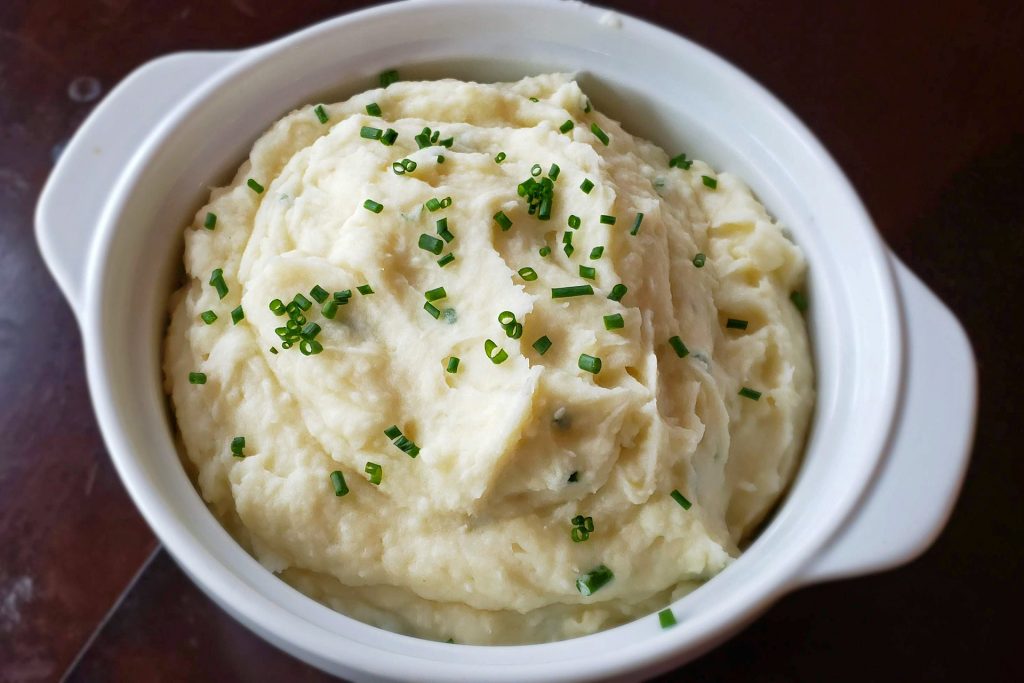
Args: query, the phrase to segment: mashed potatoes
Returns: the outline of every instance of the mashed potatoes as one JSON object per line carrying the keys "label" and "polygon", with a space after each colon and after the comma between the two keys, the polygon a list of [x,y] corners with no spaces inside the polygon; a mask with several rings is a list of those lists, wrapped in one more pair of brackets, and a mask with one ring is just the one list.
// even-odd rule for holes
{"label": "mashed potatoes", "polygon": [[230,186],[216,190],[186,233],[185,283],[172,299],[165,354],[166,383],[198,488],[218,518],[261,563],[300,590],[348,615],[398,632],[466,643],[523,643],[579,636],[650,613],[724,569],[776,501],[794,472],[813,403],[812,374],[805,323],[789,296],[803,286],[805,260],[740,180],[697,161],[676,160],[594,110],[571,77],[547,74],[511,84],[399,82],[323,108],[305,107],[286,116],[262,136]]}

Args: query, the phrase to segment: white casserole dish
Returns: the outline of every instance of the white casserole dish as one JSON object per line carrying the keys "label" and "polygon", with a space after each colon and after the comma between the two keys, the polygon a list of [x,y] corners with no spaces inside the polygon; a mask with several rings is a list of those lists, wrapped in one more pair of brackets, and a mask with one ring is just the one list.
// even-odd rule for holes
{"label": "white casserole dish", "polygon": [[[130,75],[99,105],[66,148],[41,195],[36,217],[37,238],[47,263],[79,318],[93,403],[112,459],[137,506],[172,555],[202,589],[239,620],[274,644],[316,667],[356,680],[566,681],[646,677],[694,658],[736,632],[786,592],[809,583],[885,569],[909,561],[929,545],[947,520],[966,467],[975,420],[976,378],[971,348],[956,318],[885,248],[853,189],[818,141],[778,101],[735,68],[685,39],[640,21],[577,3],[552,1],[411,0],[343,16],[257,48],[231,53],[185,53],[155,60]],[[212,185],[225,182],[266,126],[300,103],[337,100],[372,86],[380,70],[399,67],[403,77],[513,80],[529,73],[575,70],[598,108],[673,153],[681,151],[744,177],[772,213],[788,225],[810,262],[811,327],[818,385],[817,411],[800,473],[778,512],[745,553],[724,572],[673,606],[679,625],[662,631],[655,615],[583,639],[524,647],[473,647],[418,640],[365,625],[312,601],[273,576],[236,544],[206,508],[179,462],[161,383],[160,345],[166,322],[166,301],[179,271],[183,228]]]}

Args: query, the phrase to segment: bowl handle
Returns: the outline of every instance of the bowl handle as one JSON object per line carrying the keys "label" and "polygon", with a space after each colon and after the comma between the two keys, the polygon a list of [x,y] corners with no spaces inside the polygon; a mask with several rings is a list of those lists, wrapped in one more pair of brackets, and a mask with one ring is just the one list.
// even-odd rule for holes
{"label": "bowl handle", "polygon": [[118,84],[91,113],[63,150],[40,195],[35,214],[36,238],[43,257],[63,293],[76,312],[84,299],[83,290],[88,254],[110,191],[133,155],[158,121],[202,82],[236,58],[237,52],[195,52],[176,54],[154,60],[137,69]]}
{"label": "bowl handle", "polygon": [[956,318],[896,256],[891,256],[904,311],[906,371],[903,380],[903,397],[887,455],[881,464],[876,479],[847,523],[801,576],[804,584],[881,571],[909,562],[925,551],[935,540],[952,512],[969,460],[976,419],[977,383],[975,362],[969,340]]}

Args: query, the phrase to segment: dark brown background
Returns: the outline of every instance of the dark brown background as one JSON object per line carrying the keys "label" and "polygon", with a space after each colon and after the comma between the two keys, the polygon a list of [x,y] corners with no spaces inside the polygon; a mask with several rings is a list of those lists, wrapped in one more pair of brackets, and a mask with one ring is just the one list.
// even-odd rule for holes
{"label": "dark brown background", "polygon": [[[688,680],[794,681],[1024,680],[1020,630],[1009,626],[1021,609],[1024,458],[1013,440],[1024,416],[1021,307],[1024,230],[1024,12],[1019,2],[728,2],[638,2],[606,2],[681,32],[730,59],[778,94],[824,141],[851,177],[891,246],[955,310],[971,334],[980,366],[982,390],[978,438],[965,489],[951,523],[934,548],[908,567],[886,574],[806,589],[786,598],[739,637],[684,669]],[[131,70],[153,57],[184,49],[229,49],[253,45],[365,3],[322,0],[149,1],[3,0],[0,4],[0,681],[107,681],[268,680],[321,681],[327,678],[272,649],[234,623],[202,596],[162,552],[128,500],[108,460],[89,406],[75,321],[39,259],[31,228],[35,198],[61,147],[103,94]]]}

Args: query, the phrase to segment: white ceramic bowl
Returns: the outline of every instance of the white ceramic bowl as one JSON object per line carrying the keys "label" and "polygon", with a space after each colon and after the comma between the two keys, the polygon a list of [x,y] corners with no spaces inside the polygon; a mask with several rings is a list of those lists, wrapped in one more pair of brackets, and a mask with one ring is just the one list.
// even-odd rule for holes
{"label": "white ceramic bowl", "polygon": [[[93,402],[111,456],[132,498],[168,550],[201,588],[238,619],[275,645],[326,671],[361,680],[497,681],[560,681],[643,677],[694,658],[741,628],[787,591],[808,583],[883,569],[908,561],[929,545],[946,520],[963,476],[974,425],[976,379],[971,349],[961,327],[942,304],[886,250],[849,183],[816,139],[771,95],[727,63],[687,40],[640,21],[576,3],[539,0],[492,2],[437,0],[386,5],[334,19],[267,45],[239,52],[178,54],[151,62],[130,75],[100,104],[67,147],[40,198],[36,234],[48,265],[79,317]],[[818,385],[818,405],[804,461],[792,490],[769,525],[740,559],[707,584],[673,605],[680,625],[663,631],[654,615],[578,640],[516,647],[476,647],[430,642],[379,630],[332,611],[277,580],[234,542],[208,511],[180,464],[161,384],[160,345],[166,322],[166,300],[180,264],[183,227],[214,185],[226,181],[264,128],[298,104],[344,97],[373,85],[379,71],[397,66],[406,78],[450,76],[481,80],[510,79],[546,71],[578,71],[596,106],[671,152],[681,150],[744,177],[770,209],[788,225],[810,261],[810,315]]]}

